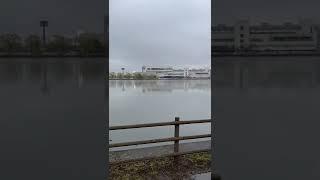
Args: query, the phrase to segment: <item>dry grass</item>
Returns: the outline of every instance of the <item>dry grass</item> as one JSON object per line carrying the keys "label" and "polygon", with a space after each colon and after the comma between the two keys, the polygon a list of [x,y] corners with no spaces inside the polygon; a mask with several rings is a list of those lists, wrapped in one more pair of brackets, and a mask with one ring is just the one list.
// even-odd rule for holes
{"label": "dry grass", "polygon": [[192,154],[184,155],[179,157],[179,163],[173,163],[174,161],[173,157],[167,157],[165,158],[140,161],[118,164],[114,165],[110,165],[109,172],[109,178],[113,180],[143,180],[172,179],[190,179],[193,174],[199,173],[206,172],[210,171],[211,158],[211,154],[207,153],[196,153]]}

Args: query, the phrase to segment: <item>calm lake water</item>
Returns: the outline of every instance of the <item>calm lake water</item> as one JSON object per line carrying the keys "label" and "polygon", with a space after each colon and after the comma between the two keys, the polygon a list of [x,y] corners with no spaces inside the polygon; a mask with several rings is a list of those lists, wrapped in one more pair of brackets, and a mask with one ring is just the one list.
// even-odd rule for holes
{"label": "calm lake water", "polygon": [[[88,179],[103,178],[105,174],[105,145],[104,137],[106,118],[105,110],[104,59],[55,59],[51,58],[45,59],[9,59],[0,59],[0,110],[0,144],[1,177],[10,177],[9,179],[47,179]],[[86,169],[80,172],[79,169]]]}
{"label": "calm lake water", "polygon": [[[241,58],[215,58],[215,82],[212,86],[217,127],[216,132],[216,168],[225,180],[244,179],[248,180],[293,179],[320,179],[320,146],[318,142],[320,124],[319,120],[320,94],[320,57],[245,57]],[[30,177],[34,179],[58,179],[62,177],[85,179],[96,176],[102,177],[101,172],[105,172],[104,165],[105,147],[104,140],[95,137],[103,137],[105,118],[105,93],[103,60],[88,59],[63,61],[55,59],[37,59],[33,60],[17,59],[0,60],[0,135],[1,175],[19,179]],[[210,118],[211,96],[211,82],[206,80],[183,81],[110,81],[110,125],[117,125],[171,121],[177,116],[187,120]],[[109,138],[114,142],[119,142],[173,136],[173,128],[150,128],[143,130],[129,130],[111,133]],[[210,133],[210,125],[182,126],[182,135]],[[80,168],[86,171],[75,171]],[[101,155],[96,150],[101,149]]]}
{"label": "calm lake water", "polygon": [[249,180],[292,179],[290,180],[309,179],[315,180],[320,179],[320,145],[318,141],[320,123],[319,119],[320,95],[320,57],[254,57],[224,58],[215,58],[216,72],[215,81],[213,85],[215,114],[217,119],[216,140],[216,168],[224,180],[244,179]]}
{"label": "calm lake water", "polygon": [[[109,80],[110,107],[109,122],[110,126],[160,122],[174,121],[174,117],[179,117],[184,120],[210,119],[211,113],[211,80]],[[157,127],[153,128],[149,128],[115,131],[109,132],[111,143],[159,138],[172,137],[174,132],[173,127]],[[210,134],[210,123],[204,124],[197,124],[181,126],[180,134],[185,135]],[[136,146],[131,148],[137,148]]]}

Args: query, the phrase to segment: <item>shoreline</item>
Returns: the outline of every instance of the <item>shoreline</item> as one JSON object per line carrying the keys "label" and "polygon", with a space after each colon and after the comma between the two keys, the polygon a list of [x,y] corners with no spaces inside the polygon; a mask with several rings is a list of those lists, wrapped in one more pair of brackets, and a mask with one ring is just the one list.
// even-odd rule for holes
{"label": "shoreline", "polygon": [[227,54],[212,54],[211,57],[272,57],[276,56],[283,57],[296,57],[307,56],[320,57],[320,53],[282,53],[284,54],[280,53],[262,53],[252,54],[248,53],[238,54],[231,54],[225,53]]}
{"label": "shoreline", "polygon": [[203,79],[199,78],[197,79],[193,78],[195,79],[107,79],[110,80],[212,80],[210,79]]}
{"label": "shoreline", "polygon": [[107,56],[101,55],[96,55],[82,56],[78,55],[68,56],[50,55],[35,56],[29,55],[31,56],[27,56],[23,55],[24,56],[16,55],[0,55],[0,59],[5,58],[36,58],[34,59],[39,58],[93,58],[91,57],[96,58],[108,58]]}
{"label": "shoreline", "polygon": [[80,57],[82,58],[74,57],[46,57],[28,58],[21,57],[13,58],[1,58],[0,56],[0,63],[19,63],[38,62],[98,62],[105,63],[107,62],[105,58],[103,57]]}

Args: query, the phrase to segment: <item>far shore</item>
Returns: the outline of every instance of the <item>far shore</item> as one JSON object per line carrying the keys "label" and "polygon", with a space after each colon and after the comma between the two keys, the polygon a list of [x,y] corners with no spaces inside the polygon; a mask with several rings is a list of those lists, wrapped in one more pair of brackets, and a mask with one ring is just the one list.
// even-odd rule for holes
{"label": "far shore", "polygon": [[231,53],[214,53],[210,56],[215,57],[266,57],[271,56],[269,57],[276,56],[287,56],[291,57],[300,56],[320,56],[320,52],[268,52],[270,53],[266,52],[256,53],[251,52],[233,53],[229,52]]}
{"label": "far shore", "polygon": [[202,78],[189,78],[181,79],[177,79],[171,78],[173,79],[107,79],[110,80],[212,80],[207,78],[206,79]]}
{"label": "far shore", "polygon": [[23,57],[15,58],[1,58],[0,56],[0,63],[3,64],[11,63],[20,64],[39,63],[63,63],[73,64],[84,63],[88,63],[92,64],[92,63],[96,64],[97,63],[103,65],[103,66],[107,64],[106,59],[107,58],[101,57],[66,57],[68,58],[62,57],[47,57],[27,58],[21,58]]}
{"label": "far shore", "polygon": [[76,55],[41,55],[37,56],[29,55],[0,55],[0,59],[7,58],[91,58],[89,57],[98,58],[105,58],[108,56],[102,55],[90,55],[86,56]]}

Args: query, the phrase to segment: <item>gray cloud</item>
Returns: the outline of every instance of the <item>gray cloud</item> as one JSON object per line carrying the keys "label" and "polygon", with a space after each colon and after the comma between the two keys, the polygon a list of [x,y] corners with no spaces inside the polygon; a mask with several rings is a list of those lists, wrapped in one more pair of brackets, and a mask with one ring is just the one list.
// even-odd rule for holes
{"label": "gray cloud", "polygon": [[1,0],[0,13],[1,11],[0,20],[0,32],[15,32],[23,34],[36,33],[42,32],[39,26],[40,19],[49,19],[49,24],[48,33],[69,33],[75,30],[79,30],[79,29],[102,33],[104,28],[105,0],[29,0],[25,1],[17,0]]}
{"label": "gray cloud", "polygon": [[299,19],[308,18],[315,20],[313,21],[318,23],[320,19],[320,16],[318,8],[320,4],[319,0],[214,0],[212,6],[213,16],[212,20],[213,20],[212,24],[225,23],[232,24],[236,19],[243,18],[249,18],[253,22],[261,22],[263,21],[273,23],[281,23],[285,21],[297,22]]}
{"label": "gray cloud", "polygon": [[211,11],[210,0],[185,0],[181,1],[163,0],[110,0],[110,42],[110,71],[119,71],[122,66],[129,70],[140,70],[142,65],[170,65],[174,66],[183,65],[210,65],[210,33]]}

